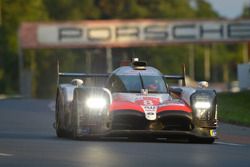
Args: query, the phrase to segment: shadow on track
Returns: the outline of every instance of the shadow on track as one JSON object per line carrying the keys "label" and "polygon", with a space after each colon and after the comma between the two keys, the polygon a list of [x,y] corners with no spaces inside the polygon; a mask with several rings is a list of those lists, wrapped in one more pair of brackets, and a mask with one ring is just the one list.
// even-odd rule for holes
{"label": "shadow on track", "polygon": [[56,140],[57,138],[57,137],[52,135],[52,134],[35,133],[17,132],[19,133],[7,132],[0,132],[0,139],[4,139],[19,140],[46,140],[51,139],[49,140],[53,139]]}
{"label": "shadow on track", "polygon": [[164,143],[183,144],[196,144],[194,143],[190,143],[188,139],[188,138],[154,138],[146,137],[148,138],[129,137],[105,137],[85,138],[79,138],[75,139],[70,137],[61,138],[55,137],[57,136],[53,134],[43,133],[37,133],[17,132],[18,133],[10,132],[0,132],[0,139],[19,140],[51,140],[56,141],[56,140],[60,141],[64,141],[85,142],[83,141],[90,142],[112,142],[137,143]]}

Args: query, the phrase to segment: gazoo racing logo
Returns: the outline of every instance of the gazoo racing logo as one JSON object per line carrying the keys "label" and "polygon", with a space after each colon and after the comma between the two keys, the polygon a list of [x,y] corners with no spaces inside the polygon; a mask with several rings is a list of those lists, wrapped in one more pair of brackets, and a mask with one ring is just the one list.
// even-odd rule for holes
{"label": "gazoo racing logo", "polygon": [[156,120],[157,116],[157,106],[142,106],[143,110],[144,110],[146,119],[151,120]]}

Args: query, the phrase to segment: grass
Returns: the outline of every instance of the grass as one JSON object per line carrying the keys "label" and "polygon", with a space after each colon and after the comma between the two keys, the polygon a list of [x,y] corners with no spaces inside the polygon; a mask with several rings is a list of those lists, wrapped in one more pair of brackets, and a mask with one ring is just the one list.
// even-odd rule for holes
{"label": "grass", "polygon": [[217,100],[218,98],[218,116],[220,121],[227,122],[242,125],[250,126],[250,91],[241,91],[243,92],[233,93],[218,93]]}

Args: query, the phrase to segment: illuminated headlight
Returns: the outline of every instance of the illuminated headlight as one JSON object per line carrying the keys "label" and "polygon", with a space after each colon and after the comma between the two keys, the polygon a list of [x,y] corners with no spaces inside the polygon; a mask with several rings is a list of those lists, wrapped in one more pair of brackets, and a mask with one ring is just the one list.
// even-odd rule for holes
{"label": "illuminated headlight", "polygon": [[212,119],[213,116],[214,118],[214,109],[216,94],[214,92],[210,91],[211,92],[207,91],[199,90],[201,91],[198,91],[194,94],[191,97],[192,109],[193,107],[194,115],[200,120],[208,120]]}
{"label": "illuminated headlight", "polygon": [[194,107],[197,109],[209,109],[211,107],[211,103],[210,102],[198,101],[194,103]]}
{"label": "illuminated headlight", "polygon": [[91,97],[87,99],[86,102],[86,106],[91,109],[102,109],[106,107],[107,103],[106,99],[102,97]]}

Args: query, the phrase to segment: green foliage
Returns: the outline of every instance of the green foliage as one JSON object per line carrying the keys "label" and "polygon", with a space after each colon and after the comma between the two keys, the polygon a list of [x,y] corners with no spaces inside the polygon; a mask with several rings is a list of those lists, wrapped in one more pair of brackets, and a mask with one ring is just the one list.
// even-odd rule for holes
{"label": "green foliage", "polygon": [[246,3],[243,9],[242,18],[250,18],[250,3],[247,4]]}
{"label": "green foliage", "polygon": [[47,0],[43,0],[45,6],[47,10],[49,17],[50,20],[75,20],[90,19],[94,19],[99,17],[99,11],[95,5],[93,0]]}
{"label": "green foliage", "polygon": [[219,119],[226,122],[235,123],[243,125],[247,125],[250,126],[250,109],[249,111],[250,105],[249,101],[250,97],[250,91],[243,91],[245,92],[235,93],[222,93],[218,94],[218,113]]}
{"label": "green foliage", "polygon": [[37,0],[36,1],[30,0],[1,0],[1,10],[2,22],[0,30],[0,61],[1,65],[0,67],[0,71],[2,71],[2,76],[5,80],[0,80],[0,93],[4,92],[7,93],[15,93],[18,88],[18,66],[17,57],[18,47],[17,32],[18,28],[23,21],[28,21],[47,20],[47,14],[44,9],[43,0]]}
{"label": "green foliage", "polygon": [[118,0],[120,1],[114,0],[96,0],[96,4],[100,10],[101,16],[100,14],[100,18],[106,19],[121,18],[125,19],[134,18],[156,18],[160,19],[165,18],[175,18],[173,19],[180,18],[194,18],[195,14],[195,12],[191,7],[189,3],[189,1],[185,0],[153,0],[155,1],[149,0]]}
{"label": "green foliage", "polygon": [[196,7],[197,5],[196,11],[196,15],[194,15],[198,18],[202,18],[205,19],[203,18],[209,19],[214,18],[218,18],[218,14],[217,13],[213,11],[211,4],[208,3],[203,0],[195,0],[196,2]]}

